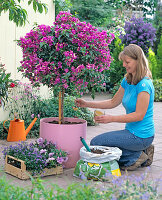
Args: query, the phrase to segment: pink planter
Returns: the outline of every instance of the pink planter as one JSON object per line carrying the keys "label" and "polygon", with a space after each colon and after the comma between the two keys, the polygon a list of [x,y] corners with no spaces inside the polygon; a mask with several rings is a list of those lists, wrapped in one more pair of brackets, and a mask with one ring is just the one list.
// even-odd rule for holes
{"label": "pink planter", "polygon": [[74,168],[77,162],[80,158],[80,153],[79,155],[80,149],[83,146],[81,140],[80,142],[80,137],[84,137],[82,138],[86,139],[86,132],[87,122],[84,120],[76,118],[65,118],[65,121],[74,122],[83,122],[80,124],[57,124],[47,123],[54,120],[58,120],[57,116],[52,118],[44,118],[40,120],[40,137],[47,140],[47,141],[51,141],[55,143],[59,149],[61,149],[69,153],[68,157],[68,161],[65,163],[64,164],[65,168]]}

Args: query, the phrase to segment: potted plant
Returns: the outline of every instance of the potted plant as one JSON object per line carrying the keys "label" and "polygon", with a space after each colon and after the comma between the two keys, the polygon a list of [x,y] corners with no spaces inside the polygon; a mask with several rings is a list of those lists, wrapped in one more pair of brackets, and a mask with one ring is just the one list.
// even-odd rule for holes
{"label": "potted plant", "polygon": [[[21,62],[21,66],[17,69],[22,72],[23,76],[28,78],[35,87],[41,84],[46,85],[51,88],[54,94],[59,96],[59,118],[55,119],[51,118],[42,120],[40,124],[40,131],[41,137],[45,137],[52,140],[56,133],[62,134],[59,139],[56,136],[55,140],[63,149],[66,144],[68,149],[71,145],[69,152],[76,161],[71,166],[75,167],[75,164],[79,158],[79,151],[81,143],[78,138],[82,135],[85,139],[86,123],[84,120],[80,120],[76,126],[77,119],[64,119],[63,110],[64,95],[65,91],[74,94],[83,94],[84,91],[91,91],[92,97],[94,97],[95,90],[99,91],[105,87],[105,79],[104,75],[105,71],[109,69],[111,58],[108,46],[114,36],[113,34],[108,35],[106,31],[99,31],[89,23],[84,22],[80,22],[78,18],[76,18],[68,12],[60,12],[56,18],[53,26],[41,25],[36,26],[28,33],[18,41],[18,45],[22,48],[23,54],[23,59]],[[68,127],[64,124],[68,122],[70,123],[75,123],[75,127],[78,127],[81,131],[72,127],[68,131]],[[51,125],[47,123],[56,120],[56,124]],[[72,152],[77,152],[78,156],[74,156]],[[76,132],[70,136],[72,131]],[[66,163],[73,163],[70,160]],[[80,121],[84,125],[81,127]],[[67,140],[72,143],[67,144]],[[63,141],[63,145],[59,143]],[[75,147],[71,146],[75,143]],[[65,130],[62,130],[64,126]]]}
{"label": "potted plant", "polygon": [[3,151],[4,157],[6,160],[5,167],[5,171],[21,179],[28,179],[30,174],[34,176],[39,176],[37,175],[45,176],[55,174],[59,174],[63,172],[62,167],[62,163],[67,161],[67,153],[61,150],[57,149],[56,144],[53,143],[48,141],[41,138],[40,138],[36,141],[31,143],[21,142],[14,146],[5,147]]}

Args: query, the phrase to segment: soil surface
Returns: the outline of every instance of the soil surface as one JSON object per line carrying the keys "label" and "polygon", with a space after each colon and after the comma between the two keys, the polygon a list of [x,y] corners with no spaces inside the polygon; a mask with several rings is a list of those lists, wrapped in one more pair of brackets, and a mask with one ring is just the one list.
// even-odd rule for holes
{"label": "soil surface", "polygon": [[[61,124],[63,125],[66,124],[67,125],[78,124],[82,124],[84,122],[75,122],[63,121],[65,122]],[[59,124],[59,122],[55,120],[54,120],[50,122],[46,122],[46,123]]]}
{"label": "soil surface", "polygon": [[21,162],[8,157],[7,162],[7,163],[20,169],[21,169]]}
{"label": "soil surface", "polygon": [[95,148],[91,149],[92,154],[93,153],[100,154],[106,153],[104,151],[97,149],[93,149]]}

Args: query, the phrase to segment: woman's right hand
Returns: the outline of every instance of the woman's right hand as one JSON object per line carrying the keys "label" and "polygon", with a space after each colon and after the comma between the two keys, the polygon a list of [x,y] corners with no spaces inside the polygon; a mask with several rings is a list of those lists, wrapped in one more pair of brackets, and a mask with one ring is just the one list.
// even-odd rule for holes
{"label": "woman's right hand", "polygon": [[86,104],[87,102],[85,100],[78,98],[80,99],[76,99],[75,101],[75,105],[78,107],[87,107]]}

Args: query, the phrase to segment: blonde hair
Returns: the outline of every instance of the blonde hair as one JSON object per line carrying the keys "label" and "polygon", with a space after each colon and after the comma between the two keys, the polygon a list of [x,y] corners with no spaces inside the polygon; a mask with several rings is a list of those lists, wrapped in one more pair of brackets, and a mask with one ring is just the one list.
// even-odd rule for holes
{"label": "blonde hair", "polygon": [[136,85],[138,82],[142,80],[145,76],[149,78],[152,78],[152,75],[150,70],[149,67],[148,61],[142,49],[142,48],[137,45],[133,44],[129,44],[129,45],[125,47],[123,51],[119,54],[119,60],[124,60],[124,57],[127,56],[137,61],[137,65],[136,72],[135,76],[133,78],[132,74],[128,73],[125,76],[128,83],[132,83]]}

